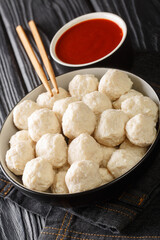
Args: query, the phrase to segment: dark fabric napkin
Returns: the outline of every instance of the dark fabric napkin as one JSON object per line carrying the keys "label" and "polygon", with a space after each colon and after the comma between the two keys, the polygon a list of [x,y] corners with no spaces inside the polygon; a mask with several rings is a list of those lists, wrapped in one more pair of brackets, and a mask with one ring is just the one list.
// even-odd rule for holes
{"label": "dark fabric napkin", "polygon": [[[111,201],[104,199],[104,202],[97,202],[88,206],[82,207],[67,208],[57,207],[50,206],[49,204],[41,202],[32,198],[27,197],[18,190],[7,180],[5,176],[1,172],[0,179],[0,194],[1,196],[14,202],[20,206],[28,210],[41,216],[46,218],[46,228],[48,223],[50,226],[58,224],[57,219],[61,222],[61,218],[64,214],[64,212],[69,216],[75,216],[79,218],[83,221],[91,224],[104,230],[108,230],[115,234],[119,233],[129,224],[150,204],[156,195],[160,190],[160,154],[157,146],[154,150],[154,155],[149,160],[149,164],[145,169],[145,171],[142,171],[139,177],[135,179],[126,187],[124,191],[120,193],[118,197]],[[159,141],[157,145],[158,147]]]}
{"label": "dark fabric napkin", "polygon": [[[107,11],[115,13],[123,17],[127,24],[128,30],[128,36],[123,47],[112,57],[108,60],[102,62],[96,66],[115,67],[130,71],[144,78],[158,91],[159,78],[160,72],[159,63],[160,57],[159,50],[160,48],[158,39],[160,35],[159,27],[158,10],[160,8],[158,0],[146,1],[141,1],[134,0],[130,1],[130,6],[126,0],[119,0],[116,5],[114,0],[100,1],[92,0],[88,1],[66,0],[48,0],[44,1],[36,0],[24,1],[0,0],[0,12],[3,23],[1,39],[4,48],[1,54],[4,64],[4,68],[2,68],[2,88],[6,81],[8,86],[6,96],[9,93],[13,98],[3,98],[4,107],[2,119],[4,120],[6,112],[10,110],[25,94],[40,84],[40,82],[32,67],[30,62],[16,34],[15,28],[19,23],[23,26],[29,38],[38,57],[39,57],[37,49],[31,36],[27,21],[32,19],[36,22],[46,48],[49,49],[49,43],[55,32],[64,24],[73,18],[86,13],[97,11]],[[0,196],[7,200],[11,201],[23,208],[45,218],[46,222],[39,239],[83,239],[87,240],[106,239],[127,239],[131,238],[156,239],[160,238],[160,233],[159,229],[160,223],[159,217],[160,213],[159,201],[160,201],[160,153],[158,147],[159,141],[153,155],[149,159],[149,164],[141,172],[141,174],[130,182],[123,192],[120,193],[118,197],[111,201],[104,199],[104,202],[98,202],[86,207],[78,207],[69,209],[51,206],[26,196],[14,187],[0,171]],[[64,68],[52,61],[56,75],[73,70]],[[139,15],[139,9],[143,9],[145,4],[145,11]],[[150,21],[146,20],[146,15],[150,19]],[[159,212],[156,214],[156,206]],[[141,230],[137,230],[141,225]],[[150,34],[147,33],[150,28]],[[143,235],[147,233],[147,237]],[[135,237],[132,237],[133,233]]]}

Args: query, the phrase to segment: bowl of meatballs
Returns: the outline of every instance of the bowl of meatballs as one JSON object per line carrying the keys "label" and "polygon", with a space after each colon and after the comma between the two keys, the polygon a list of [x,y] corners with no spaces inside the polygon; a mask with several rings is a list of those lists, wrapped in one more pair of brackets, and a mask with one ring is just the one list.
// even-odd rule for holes
{"label": "bowl of meatballs", "polygon": [[129,177],[135,174],[143,163],[149,158],[158,140],[159,134],[159,98],[151,86],[141,78],[131,73],[117,69],[97,68],[88,68],[67,73],[57,77],[57,81],[59,89],[59,94],[53,89],[53,97],[49,96],[42,84],[27,95],[17,104],[8,117],[3,126],[0,137],[0,155],[1,167],[4,173],[13,184],[17,188],[25,194],[31,197],[62,206],[76,206],[83,205],[91,201],[108,198],[122,188],[124,182],[128,181]]}

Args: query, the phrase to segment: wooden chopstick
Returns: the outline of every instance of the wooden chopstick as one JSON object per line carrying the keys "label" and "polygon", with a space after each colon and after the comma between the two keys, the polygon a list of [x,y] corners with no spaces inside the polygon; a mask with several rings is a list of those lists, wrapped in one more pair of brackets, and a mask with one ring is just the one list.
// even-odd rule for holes
{"label": "wooden chopstick", "polygon": [[29,25],[33,36],[39,50],[42,60],[47,71],[51,81],[53,85],[56,90],[57,93],[59,93],[59,91],[56,80],[54,72],[51,64],[49,60],[44,46],[39,33],[35,23],[33,20],[32,20],[28,22]]}
{"label": "wooden chopstick", "polygon": [[21,41],[25,49],[27,54],[30,59],[30,60],[38,75],[44,85],[46,89],[50,94],[52,97],[53,95],[53,93],[46,76],[43,69],[36,56],[26,35],[22,27],[23,26],[18,25],[16,28],[16,30]]}

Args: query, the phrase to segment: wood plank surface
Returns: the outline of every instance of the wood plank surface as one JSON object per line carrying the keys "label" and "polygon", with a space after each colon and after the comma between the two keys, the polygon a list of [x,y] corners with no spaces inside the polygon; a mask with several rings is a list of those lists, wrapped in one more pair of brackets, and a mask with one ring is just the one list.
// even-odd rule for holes
{"label": "wood plank surface", "polygon": [[[117,1],[105,0],[47,0],[43,1],[39,0],[0,0],[0,83],[0,128],[1,128],[7,116],[11,110],[17,103],[21,99],[30,91],[41,84],[39,79],[32,66],[28,57],[19,40],[15,29],[18,24],[22,25],[26,32],[40,62],[43,65],[28,25],[28,21],[32,19],[36,22],[39,31],[50,59],[56,75],[59,75],[68,71],[72,71],[73,68],[62,67],[51,59],[49,52],[49,45],[52,38],[59,28],[72,19],[86,13],[98,11],[108,11],[119,15],[126,21],[128,30],[127,38],[123,47],[114,56],[94,66],[117,67],[134,73],[145,79],[154,89],[160,95],[160,4],[160,0],[152,0],[148,1],[144,0],[119,0]],[[12,202],[0,198],[0,239],[5,240],[34,240],[38,239],[39,234],[45,223],[45,219],[17,206]],[[11,231],[6,230],[10,228]]]}

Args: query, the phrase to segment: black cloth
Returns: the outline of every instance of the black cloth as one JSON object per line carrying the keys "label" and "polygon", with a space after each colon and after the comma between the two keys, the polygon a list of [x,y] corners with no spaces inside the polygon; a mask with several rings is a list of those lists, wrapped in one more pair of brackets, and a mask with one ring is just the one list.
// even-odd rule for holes
{"label": "black cloth", "polygon": [[[22,25],[25,30],[40,61],[42,63],[37,49],[29,29],[28,21],[32,19],[36,22],[39,31],[49,56],[49,45],[52,38],[56,31],[67,22],[76,17],[86,13],[98,11],[106,11],[115,13],[122,17],[125,21],[127,25],[128,31],[127,37],[124,44],[114,55],[103,61],[93,66],[118,68],[126,70],[138,75],[146,80],[155,90],[159,95],[159,82],[160,70],[159,66],[160,58],[160,4],[159,0],[144,1],[130,0],[129,2],[126,0],[113,1],[109,0],[91,0],[87,1],[83,0],[44,0],[31,0],[27,1],[23,0],[0,0],[0,7],[1,20],[0,29],[0,50],[1,68],[0,91],[0,120],[1,126],[10,111],[23,96],[40,84],[40,82],[17,36],[15,29],[18,24]],[[137,178],[116,198],[112,201],[107,201],[104,203],[97,203],[89,207],[67,209],[48,205],[27,197],[15,188],[11,184],[2,173],[0,177],[1,211],[1,226],[2,230],[0,234],[1,239],[37,239],[39,235],[39,239],[123,239],[156,239],[160,238],[160,207],[159,202],[160,198],[159,189],[160,179],[159,174],[160,162],[160,156],[158,146],[149,161],[150,163],[138,178]],[[7,227],[7,221],[3,219],[7,216],[7,210],[3,211],[3,204],[8,204],[8,200],[22,209],[45,219],[41,234],[37,234],[15,235],[13,230]],[[75,70],[72,68],[62,67],[51,59],[56,75]],[[33,224],[33,233],[35,230]],[[14,225],[15,228],[19,226]]]}
{"label": "black cloth", "polygon": [[[141,175],[135,180],[126,187],[125,191],[121,192],[118,197],[111,201],[104,200],[104,202],[97,202],[90,206],[69,208],[69,209],[64,208],[52,207],[48,204],[42,203],[32,198],[30,198],[24,195],[11,184],[2,174],[0,179],[1,181],[1,196],[2,196],[16,203],[20,206],[34,213],[46,218],[48,223],[48,215],[50,210],[56,212],[57,219],[61,219],[59,216],[60,212],[67,212],[71,215],[76,216],[87,222],[104,230],[109,230],[114,233],[119,233],[131,222],[136,218],[138,214],[142,212],[148,205],[152,204],[154,198],[160,190],[160,178],[159,174],[160,168],[160,154],[158,154],[156,147],[155,152],[156,158],[151,160],[150,167],[145,168],[145,172]],[[54,221],[55,217],[55,214],[52,214],[50,218],[50,223],[56,227],[57,222]]]}

